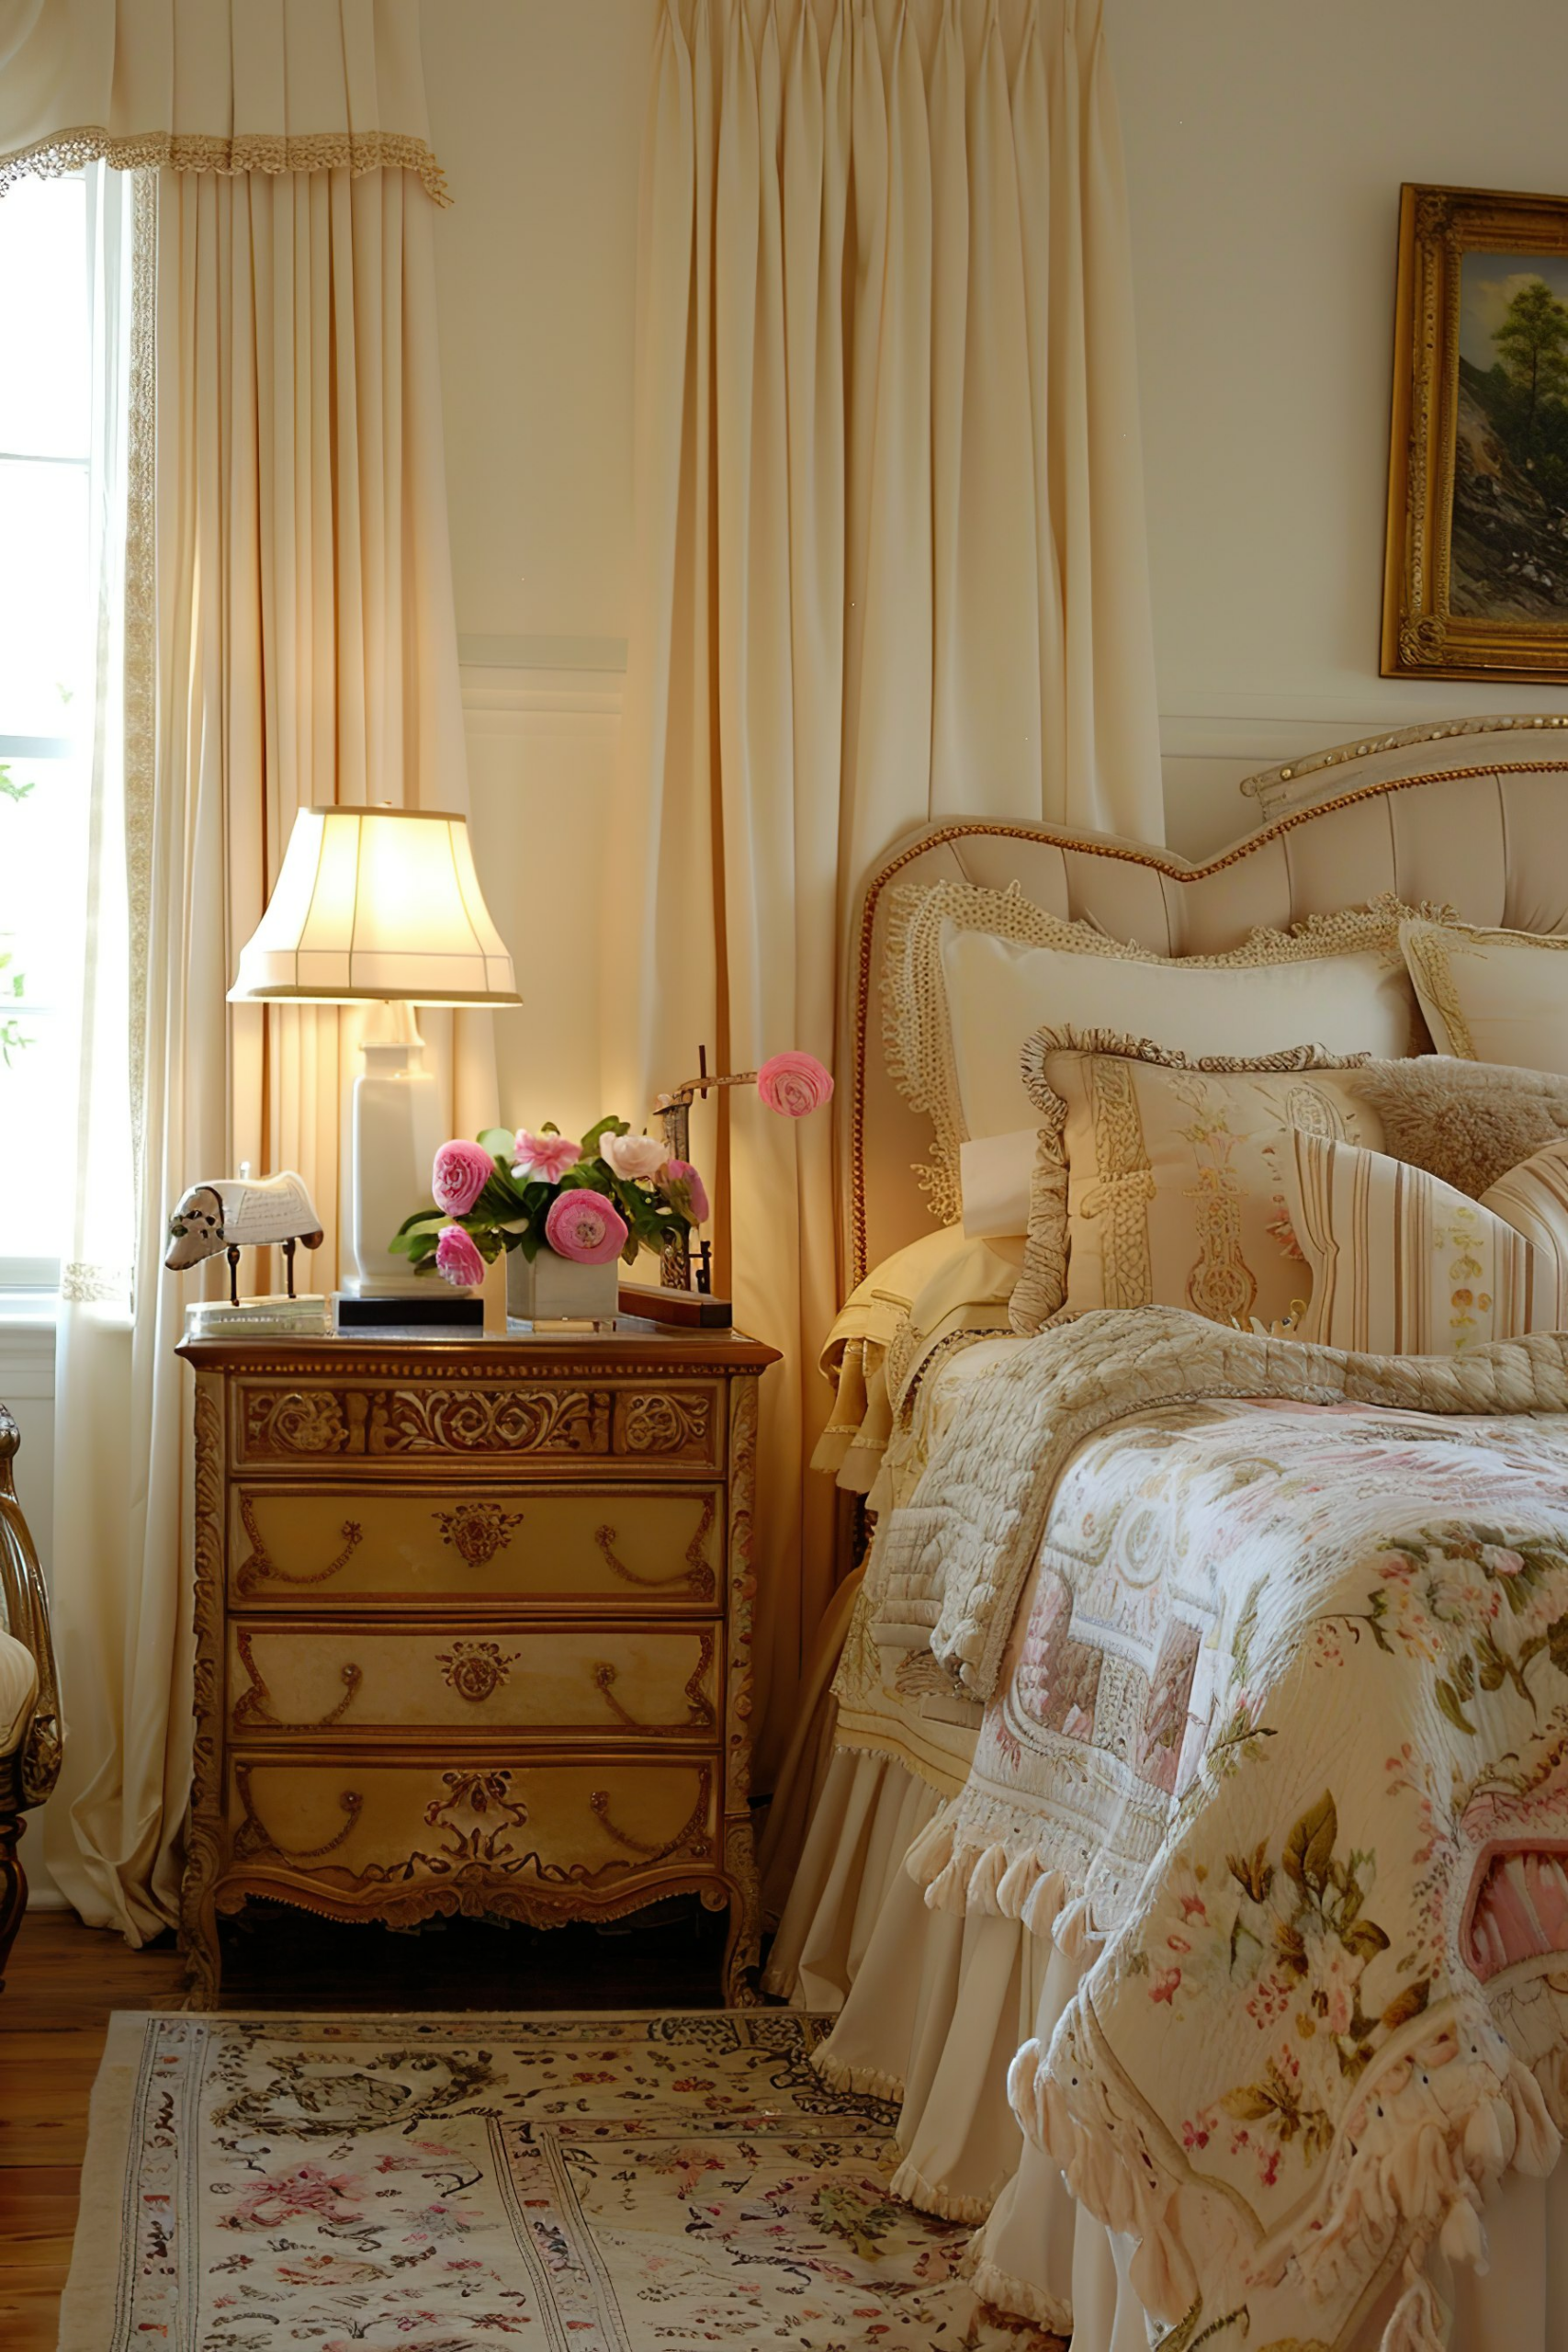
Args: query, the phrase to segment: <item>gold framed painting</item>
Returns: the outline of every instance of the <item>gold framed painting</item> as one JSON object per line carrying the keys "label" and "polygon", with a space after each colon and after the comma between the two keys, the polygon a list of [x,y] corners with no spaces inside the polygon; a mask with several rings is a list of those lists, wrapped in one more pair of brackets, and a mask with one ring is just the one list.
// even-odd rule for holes
{"label": "gold framed painting", "polygon": [[1406,184],[1401,197],[1393,413],[1381,667],[1382,675],[1568,682],[1568,198]]}

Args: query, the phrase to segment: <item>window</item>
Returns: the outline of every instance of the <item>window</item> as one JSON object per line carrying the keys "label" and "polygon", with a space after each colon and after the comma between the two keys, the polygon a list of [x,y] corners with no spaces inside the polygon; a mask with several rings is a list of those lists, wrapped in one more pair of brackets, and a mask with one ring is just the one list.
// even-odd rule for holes
{"label": "window", "polygon": [[89,582],[90,307],[85,181],[79,175],[19,181],[0,200],[0,1290],[52,1291],[70,1242],[68,1184],[50,1182],[47,1139],[72,1131],[76,1105],[76,1020],[83,967],[85,855],[92,641]]}

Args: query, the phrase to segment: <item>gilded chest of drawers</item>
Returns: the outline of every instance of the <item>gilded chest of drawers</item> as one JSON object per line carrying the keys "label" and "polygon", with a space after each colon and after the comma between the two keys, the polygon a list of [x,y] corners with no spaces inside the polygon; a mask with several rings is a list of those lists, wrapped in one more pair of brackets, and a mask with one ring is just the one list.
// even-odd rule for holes
{"label": "gilded chest of drawers", "polygon": [[435,1913],[495,1914],[536,1924],[615,1916],[679,1890],[728,1911],[726,1997],[744,2001],[760,1931],[750,1813],[751,1527],[759,1379],[773,1352],[735,1333],[661,1335],[644,1327],[634,1336],[387,1345],[350,1340],[191,1340],[180,1351],[195,1369],[196,1741],[182,1928],[197,2002],[215,2003],[220,1982],[219,1916],[263,1895],[345,1920],[408,1923]]}

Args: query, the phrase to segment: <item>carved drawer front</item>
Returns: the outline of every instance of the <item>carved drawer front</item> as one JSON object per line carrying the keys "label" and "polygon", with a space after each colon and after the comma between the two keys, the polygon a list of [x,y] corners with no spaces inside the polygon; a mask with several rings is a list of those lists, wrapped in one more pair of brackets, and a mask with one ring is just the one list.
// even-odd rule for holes
{"label": "carved drawer front", "polygon": [[603,1741],[632,1735],[712,1739],[716,1733],[722,1627],[717,1623],[590,1626],[462,1617],[457,1632],[378,1623],[298,1624],[274,1619],[231,1620],[229,1628],[229,1719],[232,1736],[244,1740],[336,1734],[589,1734]]}
{"label": "carved drawer front", "polygon": [[719,1606],[725,1533],[723,1488],[610,1487],[571,1491],[544,1487],[394,1489],[385,1486],[295,1487],[242,1484],[231,1489],[228,1579],[233,1603],[333,1608],[348,1598],[381,1596],[401,1602],[447,1602],[458,1596],[640,1615],[653,1609],[713,1610]]}
{"label": "carved drawer front", "polygon": [[444,1457],[499,1464],[526,1458],[544,1476],[578,1463],[660,1468],[722,1467],[724,1457],[723,1384],[649,1380],[642,1383],[423,1382],[391,1385],[241,1379],[232,1384],[232,1457],[244,1467],[328,1472],[344,1464],[372,1463],[439,1476]]}
{"label": "carved drawer front", "polygon": [[370,1763],[363,1753],[328,1758],[240,1752],[231,1757],[226,1778],[231,1866],[254,1880],[270,1873],[311,1879],[346,1904],[361,1898],[380,1916],[396,1916],[399,1896],[446,1889],[469,1908],[504,1910],[510,1894],[522,1909],[590,1896],[611,1902],[626,1883],[660,1870],[701,1868],[717,1859],[717,1759],[660,1754],[515,1763]]}

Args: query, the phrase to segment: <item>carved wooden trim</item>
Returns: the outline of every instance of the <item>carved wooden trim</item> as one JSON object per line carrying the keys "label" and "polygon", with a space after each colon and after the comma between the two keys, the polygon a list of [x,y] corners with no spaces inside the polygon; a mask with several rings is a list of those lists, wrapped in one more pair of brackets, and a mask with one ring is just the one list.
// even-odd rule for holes
{"label": "carved wooden trim", "polygon": [[473,1704],[483,1704],[511,1679],[511,1668],[522,1658],[523,1652],[502,1653],[498,1641],[472,1638],[453,1640],[450,1649],[436,1656],[442,1679],[461,1698]]}
{"label": "carved wooden trim", "polygon": [[265,1854],[275,1854],[282,1860],[295,1865],[322,1860],[342,1847],[352,1834],[363,1809],[363,1793],[350,1788],[341,1791],[338,1802],[346,1817],[344,1826],[326,1842],[311,1849],[283,1849],[263,1824],[254,1807],[251,1788],[253,1765],[242,1759],[234,1763],[235,1788],[244,1816],[232,1839],[235,1859],[245,1860]]}
{"label": "carved wooden trim", "polygon": [[194,1420],[193,1602],[195,1651],[193,1676],[194,1736],[190,1810],[181,1900],[181,1939],[186,1960],[191,1998],[205,2007],[216,2000],[220,1966],[215,1897],[226,1858],[221,1792],[221,1688],[224,1627],[224,1428],[220,1375],[197,1374]]}
{"label": "carved wooden trim", "polygon": [[344,1567],[364,1538],[361,1523],[345,1520],[339,1531],[344,1546],[335,1557],[318,1569],[297,1572],[278,1566],[270,1556],[255,1516],[254,1497],[242,1493],[239,1515],[253,1549],[237,1571],[237,1589],[242,1595],[250,1595],[261,1582],[275,1581],[296,1587],[314,1586],[327,1581]]}
{"label": "carved wooden trim", "polygon": [[623,1391],[617,1401],[617,1451],[641,1455],[694,1455],[705,1460],[710,1458],[709,1441],[715,1398],[711,1390],[657,1389]]}
{"label": "carved wooden trim", "polygon": [[374,1457],[444,1453],[561,1453],[599,1456],[610,1452],[611,1398],[607,1391],[544,1387],[489,1387],[453,1384],[443,1387],[378,1390],[371,1398],[367,1451]]}
{"label": "carved wooden trim", "polygon": [[683,1693],[688,1702],[688,1718],[682,1724],[649,1724],[633,1715],[615,1693],[613,1687],[617,1678],[617,1668],[612,1661],[597,1661],[590,1664],[591,1678],[613,1713],[629,1728],[656,1736],[685,1736],[692,1732],[712,1730],[716,1723],[716,1712],[706,1689],[716,1653],[716,1639],[712,1631],[705,1628],[699,1632],[699,1659],[685,1685]]}
{"label": "carved wooden trim", "polygon": [[628,1584],[646,1589],[654,1589],[683,1580],[695,1597],[711,1600],[716,1589],[716,1573],[707,1557],[707,1543],[716,1514],[716,1498],[711,1493],[705,1498],[698,1529],[686,1549],[682,1567],[663,1576],[640,1574],[617,1556],[614,1547],[619,1540],[615,1528],[604,1523],[595,1531],[594,1542],[612,1571]]}
{"label": "carved wooden trim", "polygon": [[[662,1844],[650,1844],[637,1838],[615,1824],[609,1817],[610,1793],[603,1790],[592,1792],[590,1807],[608,1836],[646,1862],[660,1861],[682,1853],[706,1855],[712,1849],[707,1824],[712,1790],[712,1769],[705,1764],[700,1770],[698,1794],[691,1815],[674,1837]],[[626,1867],[613,1862],[603,1867]]]}
{"label": "carved wooden trim", "polygon": [[288,1733],[308,1733],[329,1728],[344,1717],[363,1683],[363,1671],[357,1664],[346,1661],[339,1670],[344,1695],[329,1713],[310,1723],[283,1722],[272,1711],[271,1694],[254,1656],[254,1628],[240,1627],[235,1634],[236,1652],[253,1687],[240,1695],[233,1707],[231,1721],[235,1731],[259,1727]]}
{"label": "carved wooden trim", "polygon": [[512,1536],[524,1523],[524,1512],[508,1512],[493,1502],[480,1501],[462,1504],[452,1511],[434,1511],[432,1515],[442,1532],[442,1544],[456,1550],[469,1568],[480,1568],[509,1548]]}
{"label": "carved wooden trim", "polygon": [[319,1459],[351,1452],[350,1408],[344,1393],[322,1388],[277,1391],[252,1387],[243,1390],[243,1444],[247,1456]]}

